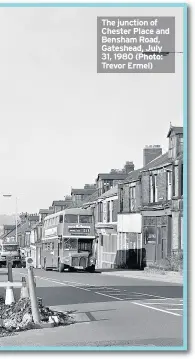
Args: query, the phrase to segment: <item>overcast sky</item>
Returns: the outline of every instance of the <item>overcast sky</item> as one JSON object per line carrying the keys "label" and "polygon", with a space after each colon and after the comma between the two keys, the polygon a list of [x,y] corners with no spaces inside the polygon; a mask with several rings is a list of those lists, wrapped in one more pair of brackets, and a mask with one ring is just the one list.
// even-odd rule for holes
{"label": "overcast sky", "polygon": [[176,72],[172,74],[97,74],[96,69],[97,38],[96,27],[97,16],[176,16],[176,51],[183,51],[182,38],[182,9],[134,8],[101,8],[97,9],[91,8],[24,8],[6,9],[0,8],[0,171],[0,213],[13,213],[15,209],[14,200],[2,198],[2,193],[12,193],[18,196],[18,211],[36,212],[41,208],[48,208],[54,200],[63,199],[66,194],[70,194],[71,187],[82,188],[85,183],[93,183],[99,172],[107,172],[112,168],[122,168],[126,160],[133,160],[136,169],[142,166],[143,158],[143,147],[147,144],[161,144],[165,153],[168,143],[166,138],[170,122],[174,125],[182,125],[183,97],[182,72],[182,54],[176,54]]}

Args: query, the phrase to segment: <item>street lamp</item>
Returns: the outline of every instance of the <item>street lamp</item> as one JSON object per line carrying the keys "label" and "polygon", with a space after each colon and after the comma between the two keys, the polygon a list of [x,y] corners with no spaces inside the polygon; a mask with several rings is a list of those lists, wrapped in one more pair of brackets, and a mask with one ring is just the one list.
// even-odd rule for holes
{"label": "street lamp", "polygon": [[[17,209],[18,205],[18,199],[16,196],[15,201],[16,199],[15,206],[15,218],[16,232],[16,244],[17,242],[18,235],[18,230],[17,226],[18,226],[17,220],[17,216],[18,208]],[[12,197],[12,194],[3,194],[3,197],[9,198]]]}

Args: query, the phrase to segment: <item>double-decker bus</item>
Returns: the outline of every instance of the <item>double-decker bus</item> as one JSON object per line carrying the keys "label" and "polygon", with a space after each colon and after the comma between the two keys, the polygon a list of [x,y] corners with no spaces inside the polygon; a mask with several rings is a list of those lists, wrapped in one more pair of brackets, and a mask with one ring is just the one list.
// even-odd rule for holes
{"label": "double-decker bus", "polygon": [[91,209],[70,208],[45,217],[44,221],[42,241],[41,260],[41,265],[45,270],[56,269],[60,272],[63,272],[65,268],[71,271],[77,269],[87,270],[94,273],[96,260],[94,255],[95,251],[95,226],[93,213]]}

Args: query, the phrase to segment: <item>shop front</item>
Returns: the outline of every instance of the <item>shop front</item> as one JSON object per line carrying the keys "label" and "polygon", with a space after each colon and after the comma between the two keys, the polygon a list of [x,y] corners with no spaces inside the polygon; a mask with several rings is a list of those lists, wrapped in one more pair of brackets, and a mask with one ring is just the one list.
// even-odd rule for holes
{"label": "shop front", "polygon": [[171,215],[166,214],[166,212],[162,210],[162,214],[158,212],[151,215],[147,215],[147,211],[143,216],[143,242],[146,252],[147,264],[154,263],[158,263],[162,260],[165,259],[171,255],[171,225],[172,219]]}

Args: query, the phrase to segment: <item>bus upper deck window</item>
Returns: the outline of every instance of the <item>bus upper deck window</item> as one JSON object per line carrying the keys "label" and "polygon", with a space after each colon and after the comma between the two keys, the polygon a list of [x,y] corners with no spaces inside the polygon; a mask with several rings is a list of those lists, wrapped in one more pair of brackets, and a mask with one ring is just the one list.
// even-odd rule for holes
{"label": "bus upper deck window", "polygon": [[88,215],[80,215],[79,218],[79,223],[92,223],[92,216]]}
{"label": "bus upper deck window", "polygon": [[66,214],[64,217],[64,222],[67,223],[78,223],[78,216],[76,215],[70,214]]}
{"label": "bus upper deck window", "polygon": [[63,223],[63,215],[60,215],[59,218],[59,223]]}

